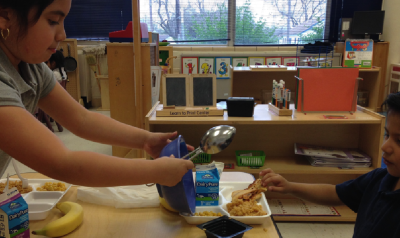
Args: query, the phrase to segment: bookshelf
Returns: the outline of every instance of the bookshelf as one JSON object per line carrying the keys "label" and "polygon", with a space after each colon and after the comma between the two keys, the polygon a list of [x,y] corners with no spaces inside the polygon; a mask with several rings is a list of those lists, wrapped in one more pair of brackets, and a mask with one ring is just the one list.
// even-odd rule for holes
{"label": "bookshelf", "polygon": [[[294,112],[293,116],[280,117],[269,113],[267,104],[256,105],[253,117],[228,117],[226,112],[223,117],[156,117],[155,109],[161,109],[162,105],[155,106],[146,116],[146,129],[153,132],[165,132],[178,131],[178,134],[182,135],[187,143],[197,147],[203,134],[212,127],[219,125],[231,125],[236,127],[237,132],[231,144],[222,152],[211,156],[211,160],[213,160],[235,165],[234,169],[224,170],[251,173],[257,178],[260,171],[266,168],[271,168],[276,172],[284,176],[290,181],[312,183],[318,182],[332,184],[337,184],[357,177],[381,166],[381,151],[380,147],[383,141],[385,117],[360,106],[354,114],[346,113],[347,119],[324,119],[323,113],[300,113]],[[294,146],[295,142],[300,143],[345,148],[358,148],[367,154],[372,158],[372,166],[368,168],[342,169],[326,167],[322,168],[310,166],[306,159],[299,155],[294,155]],[[265,165],[256,169],[237,166],[235,154],[235,150],[263,150],[266,154]],[[345,222],[354,221],[357,215],[345,206],[337,208],[341,217],[324,217],[323,221],[341,221]],[[322,221],[321,217],[273,217],[278,221]],[[267,197],[286,197],[280,194],[274,194],[266,192]]]}

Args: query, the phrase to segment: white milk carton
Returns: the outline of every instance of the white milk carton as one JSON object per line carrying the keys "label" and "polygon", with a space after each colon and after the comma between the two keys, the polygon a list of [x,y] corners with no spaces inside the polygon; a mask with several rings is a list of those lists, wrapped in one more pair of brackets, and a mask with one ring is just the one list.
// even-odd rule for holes
{"label": "white milk carton", "polygon": [[214,162],[207,165],[196,165],[196,206],[218,206],[219,202],[219,184],[220,176]]}
{"label": "white milk carton", "polygon": [[6,188],[4,189],[4,193],[0,195],[0,238],[30,238],[29,226],[29,222],[28,205],[24,199],[15,187],[8,190],[9,183],[7,178]]}

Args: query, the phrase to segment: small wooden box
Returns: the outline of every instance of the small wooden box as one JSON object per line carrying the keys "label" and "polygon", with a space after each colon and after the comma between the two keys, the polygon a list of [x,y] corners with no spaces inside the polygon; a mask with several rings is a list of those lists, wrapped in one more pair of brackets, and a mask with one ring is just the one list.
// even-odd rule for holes
{"label": "small wooden box", "polygon": [[291,109],[285,109],[287,108],[279,109],[279,108],[275,106],[270,103],[268,105],[268,110],[273,112],[279,116],[291,116],[293,112],[293,110]]}

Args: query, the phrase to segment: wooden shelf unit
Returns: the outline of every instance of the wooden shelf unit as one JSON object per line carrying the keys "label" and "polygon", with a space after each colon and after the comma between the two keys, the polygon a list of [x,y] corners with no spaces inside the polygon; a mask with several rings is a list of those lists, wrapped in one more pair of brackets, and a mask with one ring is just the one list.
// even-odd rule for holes
{"label": "wooden shelf unit", "polygon": [[[282,79],[285,81],[286,87],[288,89],[292,92],[292,100],[295,100],[295,94],[297,91],[297,82],[295,77],[298,71],[296,67],[291,67],[269,71],[268,70],[262,71],[255,71],[250,69],[250,67],[234,67],[232,71],[231,86],[231,97],[253,97],[257,101],[262,101],[262,90],[272,90],[272,82],[274,79],[278,81]],[[380,107],[379,100],[379,88],[381,76],[380,74],[381,70],[378,66],[371,69],[359,69],[359,77],[363,78],[363,80],[359,82],[359,91],[369,91],[369,104],[367,108],[373,111],[379,111]]]}
{"label": "wooden shelf unit", "polygon": [[[156,117],[155,109],[160,109],[163,105],[157,105],[146,115],[146,130],[153,132],[167,132],[176,131],[184,138],[187,143],[197,147],[204,133],[212,127],[220,125],[231,125],[236,127],[237,132],[231,144],[222,152],[211,156],[211,160],[220,161],[226,164],[235,163],[234,169],[225,171],[238,171],[250,173],[257,178],[260,171],[266,168],[271,168],[276,172],[283,175],[290,181],[312,183],[318,182],[322,183],[337,184],[357,177],[381,166],[381,145],[383,141],[385,117],[359,106],[354,114],[346,113],[347,119],[324,119],[323,113],[300,113],[294,112],[293,116],[281,117],[269,113],[267,105],[256,105],[253,117],[228,117],[226,111],[224,117]],[[372,167],[366,168],[344,169],[326,167],[322,168],[310,166],[304,157],[294,154],[294,143],[298,143],[345,148],[359,148],[373,158]],[[235,154],[235,150],[263,150],[266,154],[265,163],[263,167],[255,169],[237,166]],[[323,221],[354,221],[357,215],[344,206],[339,209],[342,217],[324,217]],[[302,221],[322,221],[319,217],[273,217],[277,220]],[[266,192],[267,197],[284,197],[286,196],[274,194]]]}

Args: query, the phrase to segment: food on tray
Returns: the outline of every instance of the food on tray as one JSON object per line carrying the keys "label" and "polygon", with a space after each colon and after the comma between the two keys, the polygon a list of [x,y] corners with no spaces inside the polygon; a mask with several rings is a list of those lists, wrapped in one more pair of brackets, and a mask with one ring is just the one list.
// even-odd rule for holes
{"label": "food on tray", "polygon": [[[28,188],[23,189],[22,186],[22,181],[18,180],[20,181],[16,180],[18,181],[9,181],[9,189],[16,187],[18,190],[20,194],[28,193],[32,191],[32,186],[28,186]],[[6,183],[0,183],[0,194],[2,194],[4,189],[6,185]]]}
{"label": "food on tray", "polygon": [[59,182],[47,182],[42,186],[39,187],[35,190],[40,191],[66,191],[67,188],[66,187],[65,183]]}
{"label": "food on tray", "polygon": [[201,212],[197,213],[197,212],[193,215],[198,216],[216,216],[221,217],[222,215],[220,212],[216,213],[212,211],[203,211],[205,212]]}
{"label": "food on tray", "polygon": [[267,188],[263,187],[262,184],[261,179],[257,179],[244,190],[239,190],[232,192],[232,202],[227,204],[228,213],[232,216],[262,216],[267,214],[264,210],[263,212],[262,206],[257,204],[257,199],[261,198],[261,193],[267,191]]}

